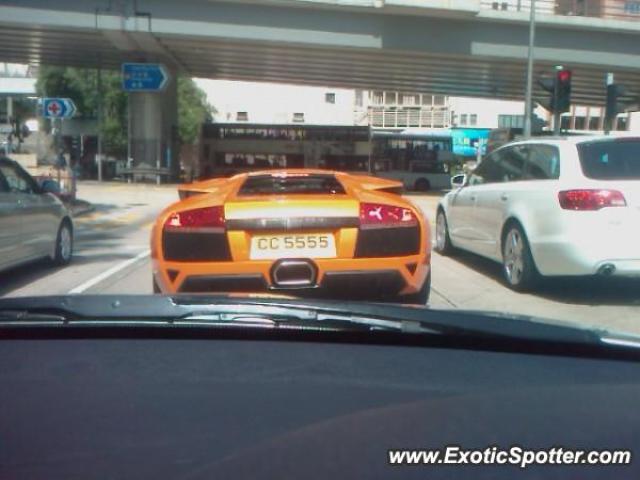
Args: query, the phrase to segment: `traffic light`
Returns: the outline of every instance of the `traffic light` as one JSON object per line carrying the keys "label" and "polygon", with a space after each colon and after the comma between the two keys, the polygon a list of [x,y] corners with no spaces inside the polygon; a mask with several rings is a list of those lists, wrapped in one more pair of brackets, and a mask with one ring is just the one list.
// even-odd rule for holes
{"label": "traffic light", "polygon": [[555,79],[556,81],[556,99],[554,111],[561,113],[569,111],[571,104],[571,85],[572,71],[562,69],[556,71]]}
{"label": "traffic light", "polygon": [[605,124],[605,131],[608,132],[612,129],[614,122],[618,114],[624,112],[626,107],[619,99],[627,94],[627,90],[623,85],[612,83],[606,86]]}
{"label": "traffic light", "polygon": [[630,91],[625,85],[615,83],[613,73],[606,74],[606,97],[604,123],[605,132],[607,133],[613,129],[618,114],[627,112],[640,110],[640,95],[634,91]]}
{"label": "traffic light", "polygon": [[81,140],[79,136],[72,136],[71,141],[71,145],[70,154],[72,159],[77,161],[80,157],[80,150],[81,152],[80,144],[80,140]]}
{"label": "traffic light", "polygon": [[542,78],[538,80],[540,86],[549,93],[549,98],[547,102],[543,101],[539,102],[544,108],[555,114],[558,114],[569,111],[571,104],[571,85],[572,71],[557,67],[553,78]]}

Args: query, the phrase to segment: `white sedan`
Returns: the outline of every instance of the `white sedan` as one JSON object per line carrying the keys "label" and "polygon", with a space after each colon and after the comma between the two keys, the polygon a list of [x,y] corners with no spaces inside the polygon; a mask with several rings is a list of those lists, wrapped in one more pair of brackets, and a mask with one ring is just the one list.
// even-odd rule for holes
{"label": "white sedan", "polygon": [[458,247],[502,263],[506,283],[515,290],[523,291],[532,288],[541,276],[604,275],[640,276],[640,137],[589,136],[583,137],[536,139],[511,143],[496,150],[486,157],[468,177],[453,179],[454,189],[443,197],[438,206],[436,221],[436,250],[442,254],[452,254]]}

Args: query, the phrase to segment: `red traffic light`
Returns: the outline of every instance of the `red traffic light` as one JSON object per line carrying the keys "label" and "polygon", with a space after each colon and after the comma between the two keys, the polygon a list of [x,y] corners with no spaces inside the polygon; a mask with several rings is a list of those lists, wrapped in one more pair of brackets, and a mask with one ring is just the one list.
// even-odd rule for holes
{"label": "red traffic light", "polygon": [[569,70],[559,70],[557,74],[557,78],[559,82],[566,83],[571,81],[571,71]]}

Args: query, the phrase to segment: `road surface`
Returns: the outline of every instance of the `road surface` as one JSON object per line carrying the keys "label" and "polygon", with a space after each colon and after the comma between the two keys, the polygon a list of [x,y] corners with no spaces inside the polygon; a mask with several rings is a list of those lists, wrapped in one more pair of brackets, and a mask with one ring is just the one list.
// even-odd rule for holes
{"label": "road surface", "polygon": [[[158,213],[167,205],[177,199],[176,187],[141,185],[82,183],[79,188],[79,197],[91,201],[96,207],[94,212],[76,219],[76,240],[74,261],[65,268],[53,268],[42,262],[0,273],[0,296],[15,296],[69,294],[150,294],[152,290],[148,243],[151,224]],[[433,253],[433,278],[430,306],[438,308],[458,308],[516,313],[577,322],[612,329],[640,333],[640,281],[611,279],[560,279],[546,280],[539,291],[534,294],[518,294],[505,287],[500,278],[500,266],[489,261],[465,252],[450,258]],[[408,197],[422,208],[433,224],[438,197],[434,195],[413,195]]]}

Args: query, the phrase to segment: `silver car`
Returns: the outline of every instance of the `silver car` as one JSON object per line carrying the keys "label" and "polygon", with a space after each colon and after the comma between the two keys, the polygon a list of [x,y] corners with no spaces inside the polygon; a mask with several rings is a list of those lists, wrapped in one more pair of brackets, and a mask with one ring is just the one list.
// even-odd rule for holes
{"label": "silver car", "polygon": [[0,158],[0,271],[34,260],[48,257],[56,265],[64,265],[70,262],[73,249],[73,224],[70,213],[61,201],[53,195],[43,190],[37,183],[18,163],[7,158]]}
{"label": "silver car", "polygon": [[467,178],[454,177],[453,182],[462,181],[440,201],[436,219],[436,251],[449,255],[457,248],[468,250],[502,263],[504,276],[508,285],[517,291],[531,288],[541,276],[590,275],[640,276],[640,137],[591,136],[556,139],[535,139],[508,144],[489,154]]}

